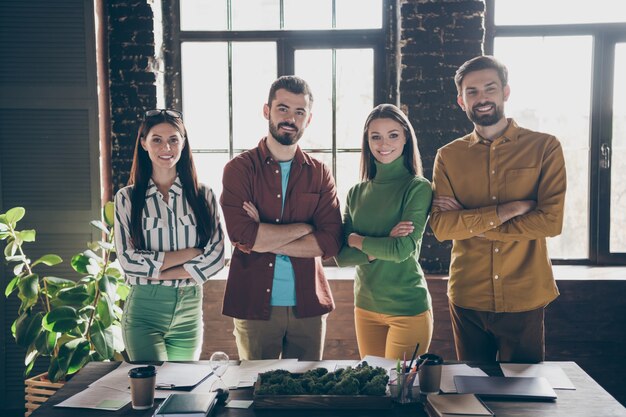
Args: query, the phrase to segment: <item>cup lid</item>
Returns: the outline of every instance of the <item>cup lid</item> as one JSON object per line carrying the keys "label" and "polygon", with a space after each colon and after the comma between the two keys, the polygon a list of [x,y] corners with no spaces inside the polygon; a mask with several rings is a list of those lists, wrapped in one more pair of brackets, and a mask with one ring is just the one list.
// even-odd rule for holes
{"label": "cup lid", "polygon": [[442,357],[438,355],[431,353],[426,353],[419,356],[419,363],[425,365],[425,366],[434,365],[440,365],[444,362]]}
{"label": "cup lid", "polygon": [[134,378],[146,378],[151,377],[156,375],[156,370],[154,366],[150,365],[148,366],[138,367],[130,369],[128,373],[129,377]]}

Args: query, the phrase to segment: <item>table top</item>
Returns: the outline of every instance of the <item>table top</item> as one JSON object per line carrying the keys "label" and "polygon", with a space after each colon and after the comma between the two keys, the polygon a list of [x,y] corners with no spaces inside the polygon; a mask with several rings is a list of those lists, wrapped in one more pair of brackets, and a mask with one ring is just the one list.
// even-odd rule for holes
{"label": "table top", "polygon": [[[610,417],[615,416],[626,417],[626,409],[600,386],[574,362],[547,362],[557,364],[565,371],[577,390],[556,390],[558,398],[555,402],[543,402],[500,400],[490,400],[484,401],[498,417],[514,416],[571,417],[605,416]],[[117,367],[119,362],[93,362],[88,364],[38,409],[33,412],[31,416],[70,417],[74,416],[89,417],[116,417],[120,416],[149,417],[154,413],[158,403],[151,409],[140,411],[132,409],[130,404],[116,412],[88,409],[78,409],[53,406],[82,391],[92,382],[98,379]],[[245,417],[262,416],[285,417],[294,415],[294,410],[270,410],[225,408],[219,405],[211,415],[218,417]],[[375,417],[382,415],[381,410],[297,410],[298,417],[336,416]],[[392,409],[383,411],[385,416],[405,416],[420,417],[427,416],[420,404],[394,405]],[[467,363],[471,366],[479,367],[490,376],[501,376],[502,374],[498,363],[484,364]],[[252,396],[252,388],[230,390],[229,399],[251,400]]]}

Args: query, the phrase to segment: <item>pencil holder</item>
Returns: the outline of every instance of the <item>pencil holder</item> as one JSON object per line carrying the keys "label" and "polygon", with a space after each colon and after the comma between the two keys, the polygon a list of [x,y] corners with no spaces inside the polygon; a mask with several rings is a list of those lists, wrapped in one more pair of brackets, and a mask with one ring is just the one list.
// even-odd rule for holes
{"label": "pencil holder", "polygon": [[404,404],[419,401],[419,386],[415,385],[417,372],[408,372],[397,374],[397,372],[394,378],[393,371],[392,373],[389,385],[390,390],[390,394],[393,400],[399,403]]}

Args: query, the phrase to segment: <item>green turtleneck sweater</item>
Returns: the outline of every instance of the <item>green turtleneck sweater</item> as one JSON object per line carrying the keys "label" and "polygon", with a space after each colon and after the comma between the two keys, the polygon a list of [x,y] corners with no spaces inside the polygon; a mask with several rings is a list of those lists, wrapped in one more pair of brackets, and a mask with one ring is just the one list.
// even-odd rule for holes
{"label": "green turtleneck sweater", "polygon": [[[374,179],[357,184],[349,191],[343,219],[344,227],[344,246],[336,258],[339,266],[356,266],[355,290],[355,306],[366,310],[391,315],[417,315],[431,308],[431,300],[424,275],[418,261],[422,237],[428,217],[432,196],[432,190],[429,181],[423,177],[411,175],[404,165],[404,158],[400,157],[388,165],[376,162],[376,175]],[[396,238],[389,237],[390,230],[400,221],[413,221],[414,231],[406,237]],[[361,250],[347,246],[347,237],[353,232],[365,236]],[[371,262],[368,261],[368,255],[377,258]]]}

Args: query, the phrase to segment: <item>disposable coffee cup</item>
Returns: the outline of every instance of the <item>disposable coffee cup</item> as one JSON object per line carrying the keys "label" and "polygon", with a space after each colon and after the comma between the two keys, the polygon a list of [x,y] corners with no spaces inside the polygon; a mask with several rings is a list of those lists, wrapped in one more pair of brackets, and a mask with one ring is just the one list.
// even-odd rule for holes
{"label": "disposable coffee cup", "polygon": [[420,392],[425,394],[434,393],[438,393],[440,390],[441,375],[443,360],[440,356],[431,353],[427,353],[420,356],[418,361],[419,365],[418,373]]}
{"label": "disposable coffee cup", "polygon": [[156,371],[154,366],[146,366],[142,367],[132,368],[128,373],[130,381],[131,396],[132,408],[138,410],[143,410],[152,408],[154,404],[154,398],[156,379]]}

